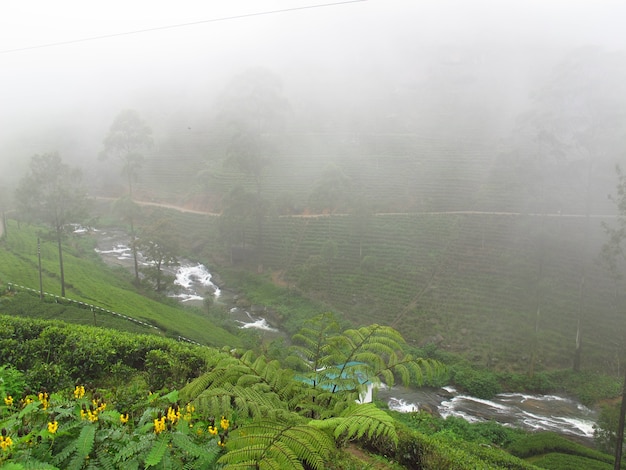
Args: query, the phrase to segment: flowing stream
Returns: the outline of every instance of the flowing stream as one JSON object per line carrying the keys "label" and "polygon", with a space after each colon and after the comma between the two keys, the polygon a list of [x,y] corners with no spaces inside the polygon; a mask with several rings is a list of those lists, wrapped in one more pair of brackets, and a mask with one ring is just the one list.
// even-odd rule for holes
{"label": "flowing stream", "polygon": [[[259,315],[259,309],[243,309],[235,306],[237,300],[235,295],[226,289],[222,289],[214,282],[213,277],[208,268],[200,263],[182,259],[177,266],[163,269],[167,273],[174,276],[175,289],[167,295],[179,299],[181,303],[189,305],[202,306],[206,297],[212,297],[215,302],[220,302],[228,307],[233,320],[239,324],[242,329],[255,329],[270,337],[281,334],[279,330],[271,325],[266,318]],[[133,269],[133,262],[132,251],[129,245],[129,236],[125,231],[117,229],[106,229],[94,231],[97,243],[96,251],[107,264]],[[138,262],[141,267],[150,266],[139,251],[138,256]]]}
{"label": "flowing stream", "polygon": [[[470,422],[476,422],[492,420],[504,425],[518,427],[530,430],[547,430],[587,440],[593,438],[593,427],[598,413],[569,398],[551,395],[532,395],[517,393],[499,394],[491,400],[484,400],[460,394],[451,386],[440,389],[408,389],[400,387],[381,387],[377,392],[377,398],[387,402],[390,409],[402,412],[411,412],[424,409],[443,417],[454,416],[463,418]],[[169,294],[184,303],[201,306],[206,296],[210,296],[228,307],[232,319],[244,329],[256,329],[271,338],[282,334],[279,329],[271,325],[265,317],[263,307],[245,309],[236,306],[237,296],[232,292],[214,283],[213,277],[207,267],[199,263],[181,259],[181,264],[169,272],[175,276],[176,292]],[[97,243],[96,250],[107,263],[132,269],[133,263],[128,234],[121,230],[109,229],[95,232]],[[139,253],[139,261],[142,266],[149,265]]]}
{"label": "flowing stream", "polygon": [[553,395],[534,395],[519,393],[501,393],[490,400],[486,400],[460,394],[452,387],[446,387],[442,389],[433,389],[425,388],[416,390],[400,387],[384,388],[377,391],[377,398],[387,402],[390,409],[402,412],[412,412],[420,410],[427,410],[443,417],[453,416],[460,417],[470,422],[483,422],[492,420],[506,426],[511,426],[533,431],[544,430],[572,436],[586,440],[593,438],[593,427],[597,418],[597,412],[569,398]]}

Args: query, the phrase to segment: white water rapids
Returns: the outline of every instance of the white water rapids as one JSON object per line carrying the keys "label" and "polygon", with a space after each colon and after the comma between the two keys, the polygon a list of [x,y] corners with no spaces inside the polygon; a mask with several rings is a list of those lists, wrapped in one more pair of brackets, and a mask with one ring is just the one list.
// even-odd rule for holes
{"label": "white water rapids", "polygon": [[441,391],[429,389],[412,390],[400,387],[383,388],[378,391],[378,398],[387,402],[390,409],[401,412],[411,412],[427,409],[435,411],[444,418],[451,416],[459,417],[471,422],[484,422],[492,420],[506,426],[511,426],[534,431],[545,430],[588,439],[593,438],[594,426],[597,416],[597,412],[569,398],[553,395],[534,395],[519,393],[504,393],[496,395],[492,400],[486,400],[457,393],[453,387],[446,387]]}
{"label": "white water rapids", "polygon": [[[531,430],[547,430],[588,439],[593,437],[593,427],[597,413],[575,401],[562,397],[550,395],[530,395],[518,393],[499,394],[492,400],[484,400],[457,393],[453,387],[447,387],[443,390],[422,389],[412,390],[400,387],[382,388],[377,391],[378,398],[387,402],[390,409],[402,412],[413,412],[422,409],[430,409],[443,417],[452,416],[460,417],[472,422],[493,420],[503,425],[519,427]],[[235,302],[234,298],[226,294],[213,282],[211,273],[207,267],[201,264],[183,260],[172,272],[175,276],[175,283],[178,287],[178,292],[170,294],[182,302],[201,305],[205,297],[210,295],[224,304],[232,306]],[[132,270],[132,253],[128,245],[128,235],[120,230],[95,231],[98,244],[96,250],[107,263],[126,267]],[[243,329],[255,329],[269,335],[280,334],[279,330],[270,325],[264,317],[262,309],[251,312],[245,309],[233,306],[230,311],[231,318]],[[143,266],[148,265],[141,255],[138,259]]]}
{"label": "white water rapids", "polygon": [[[169,294],[170,297],[178,298],[180,302],[201,305],[207,296],[212,296],[215,301],[222,298],[222,290],[212,280],[212,275],[207,267],[200,263],[182,260],[180,264],[171,268],[166,268],[166,271],[175,277],[174,283],[177,291]],[[133,264],[132,251],[129,245],[128,235],[123,231],[115,229],[91,231],[95,234],[97,241],[97,246],[95,250],[102,258],[107,263],[132,269]],[[247,311],[232,307],[230,311],[233,320],[239,324],[241,329],[254,329],[274,333],[279,331],[270,325],[265,318],[254,316]],[[139,251],[138,253],[138,261],[141,266],[148,266],[149,264]]]}

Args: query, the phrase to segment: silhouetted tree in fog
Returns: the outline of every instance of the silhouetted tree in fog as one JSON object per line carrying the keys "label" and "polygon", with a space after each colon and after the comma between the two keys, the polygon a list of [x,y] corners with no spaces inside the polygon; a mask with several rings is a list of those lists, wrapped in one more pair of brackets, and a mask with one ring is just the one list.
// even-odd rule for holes
{"label": "silhouetted tree in fog", "polygon": [[133,182],[137,177],[142,166],[144,157],[143,152],[151,147],[153,142],[151,137],[152,131],[148,125],[141,119],[136,111],[132,110],[123,110],[115,119],[110,128],[109,132],[103,142],[105,148],[100,154],[100,159],[106,159],[111,156],[116,158],[122,163],[122,172],[127,180],[129,197],[133,198]]}
{"label": "silhouetted tree in fog", "polygon": [[69,224],[79,222],[86,216],[88,200],[86,190],[82,182],[82,175],[80,169],[72,168],[65,164],[57,153],[50,153],[41,155],[34,155],[31,160],[28,174],[22,178],[16,190],[16,203],[19,211],[27,220],[45,224],[51,228],[58,246],[61,291],[61,295],[65,297],[65,279],[62,244],[64,232]]}
{"label": "silhouetted tree in fog", "polygon": [[262,182],[265,170],[271,164],[272,156],[276,151],[275,143],[276,137],[282,129],[289,106],[283,95],[281,82],[273,73],[261,68],[253,68],[234,78],[221,95],[217,105],[219,110],[217,121],[225,153],[223,164],[233,166],[244,175],[253,180],[255,191],[254,211],[256,218],[256,243],[257,257],[261,260],[263,241],[263,221],[266,214],[266,205],[262,193]]}
{"label": "silhouetted tree in fog", "polygon": [[103,143],[105,147],[99,158],[105,159],[112,155],[122,163],[122,173],[126,176],[128,187],[128,202],[121,205],[126,207],[125,213],[130,225],[131,247],[134,261],[135,283],[139,284],[139,275],[137,255],[137,244],[134,215],[137,210],[129,208],[133,201],[133,181],[137,178],[143,162],[143,152],[152,146],[151,129],[139,116],[135,110],[123,110],[115,119]]}

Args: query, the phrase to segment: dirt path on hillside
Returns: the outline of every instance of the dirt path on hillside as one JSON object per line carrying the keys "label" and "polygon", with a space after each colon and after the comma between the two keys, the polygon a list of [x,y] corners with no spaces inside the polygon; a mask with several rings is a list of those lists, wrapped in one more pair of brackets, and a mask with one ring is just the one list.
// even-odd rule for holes
{"label": "dirt path on hillside", "polygon": [[[517,212],[495,211],[424,211],[422,212],[378,212],[372,215],[380,217],[388,216],[425,215],[484,215],[507,216],[524,216],[535,217],[558,218],[586,218],[587,214],[547,213],[531,213]],[[187,208],[186,207],[172,204],[136,200],[135,203],[141,206],[145,206],[160,207],[179,211],[185,213],[192,213],[201,215],[218,216],[222,213],[211,212]],[[321,218],[333,216],[344,217],[352,215],[348,213],[335,213],[333,214],[323,213],[321,214],[302,214],[282,215],[278,217],[301,218]],[[616,214],[590,214],[589,217],[601,219],[606,218],[616,218]],[[96,199],[101,200],[115,201],[118,198],[106,197],[96,197]]]}

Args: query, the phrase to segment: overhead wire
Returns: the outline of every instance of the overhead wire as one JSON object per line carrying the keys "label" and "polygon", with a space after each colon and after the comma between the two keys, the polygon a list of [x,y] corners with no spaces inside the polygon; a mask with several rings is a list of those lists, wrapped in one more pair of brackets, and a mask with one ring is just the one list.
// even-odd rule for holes
{"label": "overhead wire", "polygon": [[228,21],[246,18],[284,13],[296,11],[337,6],[348,4],[365,2],[369,0],[346,0],[342,1],[322,4],[308,5],[297,7],[249,13],[189,22],[141,29],[137,30],[114,33],[96,36],[42,44],[5,50],[0,50],[0,54],[6,54],[38,49],[55,47],[85,42],[95,41],[117,37],[141,34],[150,32],[181,28],[203,24]]}

